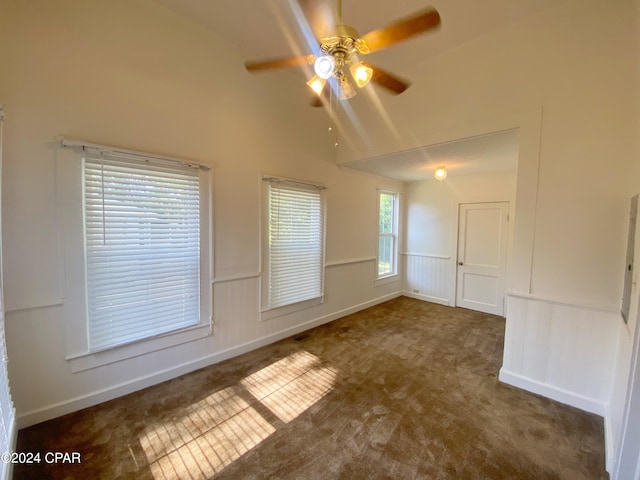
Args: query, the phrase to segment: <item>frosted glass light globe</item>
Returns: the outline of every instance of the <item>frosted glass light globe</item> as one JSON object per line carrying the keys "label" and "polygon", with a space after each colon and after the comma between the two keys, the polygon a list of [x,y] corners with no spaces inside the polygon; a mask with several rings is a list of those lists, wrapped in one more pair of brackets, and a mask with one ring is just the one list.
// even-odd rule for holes
{"label": "frosted glass light globe", "polygon": [[326,80],[331,76],[335,67],[335,61],[333,57],[328,55],[318,57],[315,61],[314,66],[315,73],[321,78]]}
{"label": "frosted glass light globe", "polygon": [[446,167],[442,166],[439,166],[434,173],[434,177],[440,181],[444,180],[447,176]]}

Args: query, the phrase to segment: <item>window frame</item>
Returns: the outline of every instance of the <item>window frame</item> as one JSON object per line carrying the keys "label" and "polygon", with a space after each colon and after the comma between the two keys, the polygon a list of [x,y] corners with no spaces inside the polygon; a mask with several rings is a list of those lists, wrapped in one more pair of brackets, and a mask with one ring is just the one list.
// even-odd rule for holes
{"label": "window frame", "polygon": [[59,237],[63,247],[59,262],[61,266],[61,281],[63,285],[63,304],[66,345],[66,358],[73,373],[82,371],[160,350],[206,337],[212,334],[212,274],[213,270],[212,219],[212,171],[205,167],[199,169],[200,189],[200,312],[198,324],[99,350],[91,351],[89,346],[88,301],[84,228],[84,215],[83,166],[85,157],[110,156],[135,161],[166,163],[181,161],[151,154],[101,146],[99,148],[81,144],[65,145],[63,139],[62,148],[56,149],[56,177],[59,224]]}
{"label": "window frame", "polygon": [[[376,286],[385,284],[397,280],[399,276],[399,267],[398,263],[399,259],[399,211],[400,196],[399,192],[385,189],[376,189],[376,196],[377,203],[376,212],[376,253],[375,276],[375,282]],[[393,205],[391,232],[387,233],[380,233],[381,197],[383,195],[389,195],[394,198]],[[388,273],[380,274],[379,265],[381,259],[380,254],[380,241],[383,237],[388,238],[392,238],[392,251],[391,258],[393,265],[392,271]]]}
{"label": "window frame", "polygon": [[[308,182],[266,175],[262,175],[261,182],[261,224],[260,229],[261,233],[260,258],[261,269],[260,274],[260,320],[263,321],[275,318],[319,305],[324,302],[325,259],[326,249],[326,187]],[[269,240],[270,212],[269,208],[270,202],[270,187],[274,182],[281,185],[310,190],[317,190],[320,198],[321,218],[321,237],[320,241],[321,259],[319,264],[320,284],[320,294],[316,297],[283,305],[273,307],[269,305]]]}

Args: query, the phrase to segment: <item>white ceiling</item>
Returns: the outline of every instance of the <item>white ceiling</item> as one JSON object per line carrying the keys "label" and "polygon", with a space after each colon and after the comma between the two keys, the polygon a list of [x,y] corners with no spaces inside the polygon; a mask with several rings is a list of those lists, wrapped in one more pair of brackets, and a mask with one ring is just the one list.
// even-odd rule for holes
{"label": "white ceiling", "polygon": [[[563,0],[354,0],[343,0],[343,22],[356,28],[360,34],[383,27],[428,6],[434,6],[442,17],[442,28],[369,55],[366,60],[403,78],[420,81],[412,76],[412,71],[421,63],[499,28],[503,28],[528,16],[568,1]],[[306,54],[312,51],[311,45],[322,30],[335,22],[334,13],[338,0],[154,0],[159,4],[210,30],[239,50],[239,65],[246,60],[258,60],[284,56]],[[356,169],[405,181],[431,178],[431,173],[438,164],[446,164],[451,175],[515,169],[517,160],[517,132],[508,132],[434,146],[357,162],[348,166]],[[268,71],[256,75],[296,75],[306,79],[311,73],[301,68]],[[308,104],[309,96],[300,97],[301,104]]]}
{"label": "white ceiling", "polygon": [[345,167],[408,182],[415,181],[432,180],[435,169],[443,164],[451,177],[467,175],[514,172],[517,168],[519,143],[517,130],[510,130],[420,148],[392,154],[344,164]]}
{"label": "white ceiling", "polygon": [[[437,31],[423,35],[372,54],[366,58],[384,69],[402,75],[416,63],[422,62],[480,36],[550,7],[563,3],[568,0],[379,0],[342,0],[343,22],[354,27],[362,35],[372,30],[381,28],[428,6],[433,6],[438,10],[442,19],[442,27]],[[312,53],[307,41],[314,41],[312,36],[305,37],[304,32],[311,33],[308,27],[309,21],[317,32],[335,21],[330,15],[336,10],[337,0],[158,0],[154,1],[185,17],[208,28],[239,48],[240,55],[239,62],[297,54]],[[276,75],[280,72],[269,72]]]}

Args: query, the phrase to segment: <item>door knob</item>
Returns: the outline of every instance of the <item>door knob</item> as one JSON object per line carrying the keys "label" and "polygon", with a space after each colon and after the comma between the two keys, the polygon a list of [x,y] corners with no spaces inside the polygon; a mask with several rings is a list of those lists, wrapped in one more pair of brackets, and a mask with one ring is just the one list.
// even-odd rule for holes
{"label": "door knob", "polygon": [[458,264],[459,266],[463,266],[465,264],[461,261],[459,261]]}

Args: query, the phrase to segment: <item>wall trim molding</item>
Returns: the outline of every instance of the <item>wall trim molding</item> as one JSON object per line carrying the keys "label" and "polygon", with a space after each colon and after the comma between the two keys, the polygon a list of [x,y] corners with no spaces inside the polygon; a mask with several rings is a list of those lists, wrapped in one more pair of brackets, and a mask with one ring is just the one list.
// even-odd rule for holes
{"label": "wall trim molding", "polygon": [[583,309],[592,310],[603,311],[603,312],[620,314],[620,310],[614,307],[607,305],[582,303],[583,302],[555,297],[550,297],[525,293],[511,291],[507,291],[506,295],[510,297],[519,298],[529,300],[549,303],[564,306]]}
{"label": "wall trim molding", "polygon": [[325,264],[325,268],[337,266],[353,264],[375,261],[377,257],[371,256],[373,257],[365,257],[339,260],[327,262]]}
{"label": "wall trim molding", "polygon": [[64,299],[61,299],[53,303],[43,302],[45,303],[29,306],[21,306],[10,308],[5,309],[5,319],[7,313],[12,313],[29,311],[36,310],[52,308],[56,307],[60,307],[64,305]]}
{"label": "wall trim molding", "polygon": [[451,306],[450,299],[431,296],[407,291],[403,291],[401,295],[416,299],[433,303],[435,303],[447,306]]}
{"label": "wall trim molding", "polygon": [[232,275],[214,278],[211,283],[214,284],[219,283],[223,283],[237,281],[250,279],[257,278],[261,276],[261,272],[255,272],[251,273],[241,274],[236,275]]}
{"label": "wall trim molding", "polygon": [[107,388],[30,411],[18,416],[15,422],[20,429],[116,398],[171,379],[176,377],[202,368],[207,367],[292,336],[307,330],[401,296],[403,292],[397,291],[317,318],[270,335],[265,336],[207,356],[167,369]]}
{"label": "wall trim molding", "polygon": [[405,252],[401,252],[400,255],[408,256],[412,256],[428,258],[442,259],[447,260],[451,259],[450,255],[428,254],[421,253]]}
{"label": "wall trim molding", "polygon": [[596,400],[549,384],[543,383],[521,375],[505,370],[503,366],[499,373],[499,381],[548,398],[606,418],[607,408],[606,404]]}
{"label": "wall trim molding", "polygon": [[[210,282],[213,284],[231,282],[256,278],[258,278],[262,275],[261,271],[241,274],[224,276],[220,277],[216,277]],[[324,267],[327,268],[337,266],[361,263],[377,260],[373,255],[372,257],[366,257],[347,259],[333,261],[324,263]]]}

